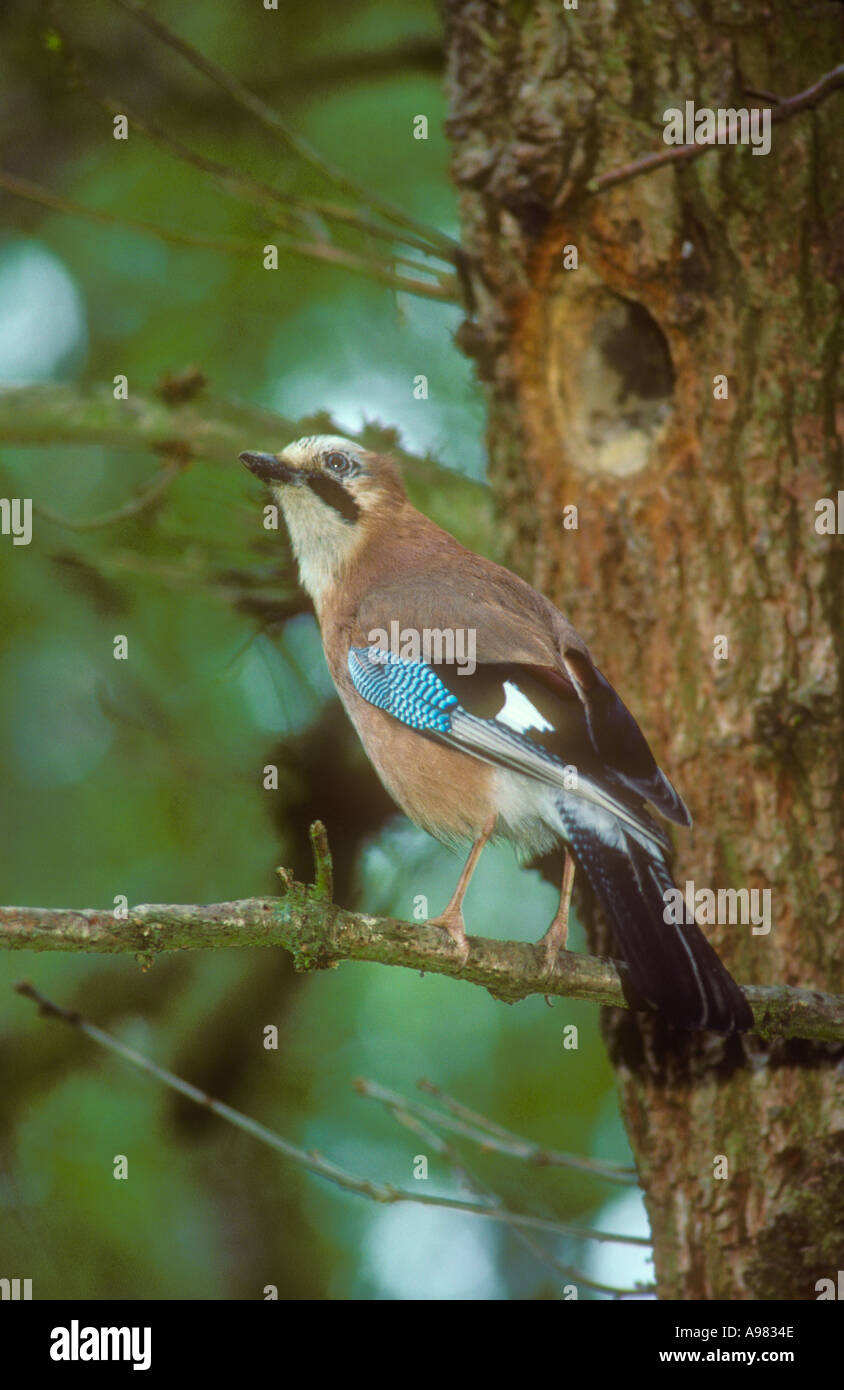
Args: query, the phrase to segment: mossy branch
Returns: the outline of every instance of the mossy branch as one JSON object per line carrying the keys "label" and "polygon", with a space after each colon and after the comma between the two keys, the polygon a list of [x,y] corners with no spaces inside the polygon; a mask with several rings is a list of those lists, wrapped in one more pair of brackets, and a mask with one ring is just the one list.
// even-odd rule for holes
{"label": "mossy branch", "polygon": [[[239,946],[283,947],[292,954],[296,968],[303,971],[331,968],[346,960],[368,961],[453,977],[485,988],[496,998],[510,1004],[534,994],[583,999],[599,1004],[628,1008],[622,982],[625,967],[607,959],[561,951],[557,973],[551,978],[544,971],[544,953],[538,945],[471,936],[469,959],[462,966],[459,952],[446,934],[436,927],[345,910],[332,903],[325,894],[330,882],[330,859],[322,827],[311,831],[316,861],[315,885],[303,885],[284,873],[285,893],[281,898],[256,898],[206,905],[139,905],[118,916],[116,910],[0,907],[0,949],[13,950],[132,953],[146,966],[161,952]],[[782,985],[745,987],[760,1035],[844,1042],[844,998]]]}

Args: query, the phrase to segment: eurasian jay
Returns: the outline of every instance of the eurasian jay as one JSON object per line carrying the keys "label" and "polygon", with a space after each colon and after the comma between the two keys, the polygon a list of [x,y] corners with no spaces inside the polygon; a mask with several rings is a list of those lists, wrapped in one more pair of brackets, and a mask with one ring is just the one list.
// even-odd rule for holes
{"label": "eurasian jay", "polygon": [[[472,845],[452,899],[434,924],[445,928],[467,960],[462,901],[481,851],[489,840],[507,839],[524,861],[558,847],[566,851],[560,906],[543,940],[547,968],[552,971],[565,941],[574,863],[585,873],[615,932],[637,996],[681,1026],[728,1032],[752,1027],[749,1004],[690,915],[666,912],[666,894],[675,887],[669,866],[670,840],[645,803],[675,823],[691,826],[689,811],[656,762],[634,718],[594,663],[582,638],[552,603],[512,572],[471,552],[409,503],[396,464],[340,436],[302,437],[278,454],[241,453],[241,461],[266,484],[283,512],[304,587],[314,602],[331,677],[373,765],[393,798],[411,819],[448,846]],[[444,637],[469,633],[475,660],[456,663]]]}

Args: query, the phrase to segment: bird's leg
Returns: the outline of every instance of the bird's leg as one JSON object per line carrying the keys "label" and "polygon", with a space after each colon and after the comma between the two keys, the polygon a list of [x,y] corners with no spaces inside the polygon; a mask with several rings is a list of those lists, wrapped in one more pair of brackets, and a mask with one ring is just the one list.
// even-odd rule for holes
{"label": "bird's leg", "polygon": [[480,835],[472,847],[453,894],[443,913],[435,918],[429,919],[427,924],[442,927],[461,950],[461,967],[465,964],[469,954],[469,946],[466,934],[462,908],[462,902],[476,867],[480,854],[494,832],[497,816],[493,813],[484,825]]}
{"label": "bird's leg", "polygon": [[575,867],[574,861],[566,848],[559,906],[547,931],[539,943],[545,949],[545,973],[549,975],[553,974],[557,966],[558,951],[565,948],[567,938],[568,918],[573,886]]}

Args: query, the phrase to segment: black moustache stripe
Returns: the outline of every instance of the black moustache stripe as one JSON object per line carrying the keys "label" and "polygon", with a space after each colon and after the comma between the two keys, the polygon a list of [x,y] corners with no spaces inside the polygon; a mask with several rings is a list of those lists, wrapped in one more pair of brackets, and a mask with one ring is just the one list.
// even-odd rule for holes
{"label": "black moustache stripe", "polygon": [[311,490],[323,501],[330,506],[348,523],[356,523],[360,515],[360,507],[354,499],[339,482],[322,474],[315,474],[306,476],[306,481]]}

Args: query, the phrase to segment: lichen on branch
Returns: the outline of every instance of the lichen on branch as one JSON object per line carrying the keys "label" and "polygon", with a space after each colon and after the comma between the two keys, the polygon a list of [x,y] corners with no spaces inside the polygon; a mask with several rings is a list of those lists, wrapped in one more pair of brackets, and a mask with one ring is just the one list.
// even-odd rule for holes
{"label": "lichen on branch", "polygon": [[[436,927],[349,911],[330,901],[330,855],[323,827],[317,822],[311,832],[316,864],[314,885],[301,884],[283,872],[284,894],[278,898],[255,898],[212,904],[141,905],[121,910],[0,907],[0,949],[134,954],[146,966],[161,952],[244,946],[284,947],[300,972],[332,968],[347,960],[367,961],[448,976],[486,988],[495,998],[512,1004],[533,994],[584,999],[597,1004],[629,1008],[623,984],[625,967],[605,958],[562,952],[554,976],[545,973],[544,954],[539,945],[471,936],[467,963],[445,933]],[[748,986],[746,990],[760,1035],[835,1041],[844,1040],[844,999],[817,991],[783,986]]]}

